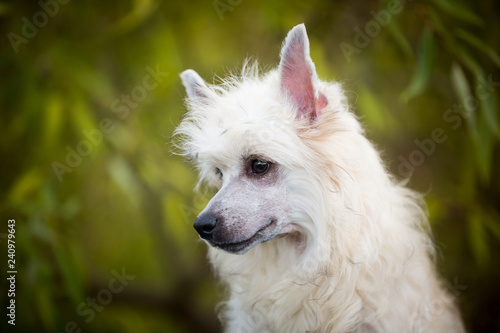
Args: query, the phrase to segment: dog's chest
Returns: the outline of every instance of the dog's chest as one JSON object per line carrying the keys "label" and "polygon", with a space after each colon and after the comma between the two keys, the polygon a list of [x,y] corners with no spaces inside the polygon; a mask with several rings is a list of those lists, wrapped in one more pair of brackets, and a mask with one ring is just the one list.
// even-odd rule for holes
{"label": "dog's chest", "polygon": [[291,280],[277,281],[273,284],[269,284],[270,280],[263,279],[259,279],[260,283],[256,285],[255,280],[246,286],[242,285],[234,286],[230,301],[227,303],[235,318],[241,318],[234,321],[240,328],[240,332],[314,332],[319,330],[323,321],[322,314],[320,310],[320,302],[315,296],[312,287],[307,283],[299,283]]}

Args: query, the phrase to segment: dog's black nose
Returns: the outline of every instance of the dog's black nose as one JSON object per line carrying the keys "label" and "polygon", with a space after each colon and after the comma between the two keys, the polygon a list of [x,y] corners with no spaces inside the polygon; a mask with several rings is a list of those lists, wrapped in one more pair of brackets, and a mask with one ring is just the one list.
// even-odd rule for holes
{"label": "dog's black nose", "polygon": [[206,240],[210,240],[212,238],[212,234],[218,222],[218,221],[217,217],[212,213],[208,212],[199,216],[194,223],[194,227],[202,238]]}

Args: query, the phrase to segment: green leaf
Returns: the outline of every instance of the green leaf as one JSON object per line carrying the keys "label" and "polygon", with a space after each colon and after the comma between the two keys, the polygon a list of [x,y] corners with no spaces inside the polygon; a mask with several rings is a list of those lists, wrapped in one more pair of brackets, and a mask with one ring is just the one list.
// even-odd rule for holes
{"label": "green leaf", "polygon": [[14,183],[9,192],[9,200],[12,204],[17,205],[22,203],[26,201],[28,197],[37,191],[41,185],[44,179],[44,173],[40,171],[38,167],[34,167],[22,174]]}
{"label": "green leaf", "polygon": [[495,64],[497,66],[500,68],[500,58],[498,54],[489,46],[477,37],[462,29],[459,29],[456,34],[458,37],[485,53]]}
{"label": "green leaf", "polygon": [[455,42],[455,43],[451,44],[452,49],[456,56],[458,58],[462,61],[464,66],[468,68],[474,75],[478,76],[483,74],[483,72],[482,68],[476,60],[471,55],[466,49],[459,44]]}
{"label": "green leaf", "polygon": [[422,39],[417,56],[417,62],[415,71],[409,85],[401,95],[400,98],[403,102],[407,103],[412,98],[422,93],[425,89],[427,87],[432,69],[432,64],[434,56],[434,36],[432,32],[427,29],[425,29],[423,33]]}
{"label": "green leaf", "polygon": [[500,219],[498,215],[492,211],[488,211],[490,212],[486,212],[483,220],[486,227],[490,230],[494,237],[496,237],[500,242]]}
{"label": "green leaf", "polygon": [[451,81],[456,95],[458,99],[462,110],[465,111],[461,114],[466,120],[469,127],[470,132],[473,138],[477,139],[478,135],[477,131],[476,118],[476,110],[477,110],[479,101],[477,99],[472,93],[468,82],[464,72],[458,63],[454,63],[451,68]]}
{"label": "green leaf", "polygon": [[448,34],[448,28],[447,30],[440,16],[433,7],[422,4],[423,7],[429,16],[431,20],[434,27],[438,32],[446,34],[446,37],[452,36]]}
{"label": "green leaf", "polygon": [[491,87],[486,76],[476,76],[476,95],[480,102],[480,112],[484,117],[487,125],[494,135],[497,136],[500,134],[499,123],[498,111],[497,106],[497,98],[493,87]]}
{"label": "green leaf", "polygon": [[43,130],[44,128],[44,135],[43,139],[45,144],[48,149],[54,147],[52,146],[58,143],[58,138],[62,128],[63,110],[63,105],[61,95],[55,92],[47,93],[45,104],[45,110],[44,114],[45,116]]}
{"label": "green leaf", "polygon": [[448,14],[456,18],[465,22],[473,24],[479,26],[483,26],[484,24],[483,20],[479,17],[472,13],[471,9],[463,7],[456,2],[450,2],[447,0],[434,0],[435,4]]}
{"label": "green leaf", "polygon": [[78,304],[84,297],[84,289],[82,280],[80,272],[79,272],[75,263],[75,259],[73,255],[73,251],[67,248],[54,246],[54,252],[61,273],[64,287],[66,293],[73,303],[74,304]]}
{"label": "green leaf", "polygon": [[53,229],[49,228],[45,222],[41,220],[41,218],[37,216],[32,219],[32,222],[30,226],[30,230],[33,235],[37,240],[41,240],[45,243],[50,244],[55,241]]}
{"label": "green leaf", "polygon": [[407,39],[406,37],[401,31],[399,27],[396,22],[391,22],[388,27],[390,33],[398,45],[406,56],[411,59],[413,58],[413,53],[410,44]]}
{"label": "green leaf", "polygon": [[118,34],[123,34],[135,28],[145,22],[151,14],[153,14],[159,5],[159,1],[151,0],[134,0],[133,5],[131,11],[124,16],[117,22],[114,25],[110,31],[112,35]]}
{"label": "green leaf", "polygon": [[[52,330],[56,328],[57,315],[58,311],[56,309],[54,300],[52,294],[53,289],[52,287],[51,276],[45,276],[42,273],[38,280],[36,287],[36,292],[34,292],[34,301],[36,305],[37,312],[37,316],[42,323],[42,325],[45,329],[42,331],[47,331]],[[48,272],[48,267],[43,270]]]}
{"label": "green leaf", "polygon": [[485,184],[489,184],[491,177],[491,167],[493,154],[494,142],[494,138],[489,131],[480,131],[477,145],[477,149],[475,151],[477,156],[476,158],[477,166],[479,173],[481,181]]}
{"label": "green leaf", "polygon": [[71,117],[75,131],[79,133],[80,138],[84,138],[82,131],[84,130],[89,131],[98,128],[97,123],[95,119],[92,111],[87,99],[86,99],[81,95],[75,96],[71,103],[72,103],[72,107],[70,109]]}
{"label": "green leaf", "polygon": [[475,152],[477,156],[476,159],[477,167],[479,172],[480,178],[484,184],[488,184],[490,180],[491,176],[491,170],[493,153],[494,149],[495,137],[492,131],[491,132],[489,121],[485,112],[481,112],[478,117],[478,125],[477,123],[478,135],[477,140],[474,142],[476,146]]}
{"label": "green leaf", "polygon": [[478,197],[479,188],[477,185],[477,169],[476,171],[477,162],[476,158],[467,158],[470,156],[475,156],[476,152],[476,147],[471,140],[464,140],[459,144],[457,144],[461,151],[461,156],[460,161],[457,166],[458,171],[457,176],[460,181],[450,188],[457,200],[465,202],[475,203]]}
{"label": "green leaf", "polygon": [[476,262],[480,267],[486,267],[490,255],[488,246],[487,241],[487,235],[483,223],[482,224],[483,219],[481,211],[477,210],[479,211],[472,213],[468,221],[468,231],[470,246]]}
{"label": "green leaf", "polygon": [[140,186],[137,181],[134,175],[134,172],[131,167],[124,158],[118,156],[113,158],[110,162],[108,166],[108,171],[113,181],[128,198],[130,200],[134,207],[138,207],[140,201],[141,191]]}

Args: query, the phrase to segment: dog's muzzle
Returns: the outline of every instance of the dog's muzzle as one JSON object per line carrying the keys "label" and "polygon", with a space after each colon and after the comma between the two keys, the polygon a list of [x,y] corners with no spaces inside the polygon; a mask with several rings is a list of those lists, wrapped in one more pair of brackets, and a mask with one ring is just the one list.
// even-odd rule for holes
{"label": "dog's muzzle", "polygon": [[274,238],[277,225],[277,220],[273,218],[268,219],[262,226],[246,237],[224,226],[224,218],[212,212],[205,212],[198,217],[194,223],[194,227],[197,231],[202,239],[206,240],[210,245],[231,253],[241,254],[244,253],[257,244],[267,241]]}
{"label": "dog's muzzle", "polygon": [[220,189],[218,193],[213,197],[195,221],[193,226],[202,238],[212,246],[231,253],[243,254],[257,244],[269,241],[278,235],[283,227],[290,223],[288,214],[291,209],[288,205],[287,197],[283,189],[277,185],[282,183],[261,184],[245,176],[241,176],[234,179]]}

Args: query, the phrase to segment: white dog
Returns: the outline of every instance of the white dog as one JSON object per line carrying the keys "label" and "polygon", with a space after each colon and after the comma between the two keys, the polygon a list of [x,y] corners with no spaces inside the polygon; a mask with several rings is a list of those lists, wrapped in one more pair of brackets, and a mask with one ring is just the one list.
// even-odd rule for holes
{"label": "white dog", "polygon": [[218,276],[228,286],[229,298],[223,307],[222,319],[228,332],[463,332],[464,328],[453,300],[455,296],[448,294],[437,276],[433,261],[433,246],[418,195],[400,185],[388,174],[372,144],[363,135],[363,130],[349,108],[340,84],[319,81],[309,53],[309,43],[304,25],[300,24],[290,31],[283,45],[279,68],[260,76],[256,65],[246,65],[240,76],[232,76],[219,86],[207,85],[194,70],[187,70],[180,75],[187,92],[188,111],[176,131],[178,142],[185,155],[195,162],[200,174],[200,182],[219,190],[195,221],[194,226],[200,235],[209,245],[209,258]]}

